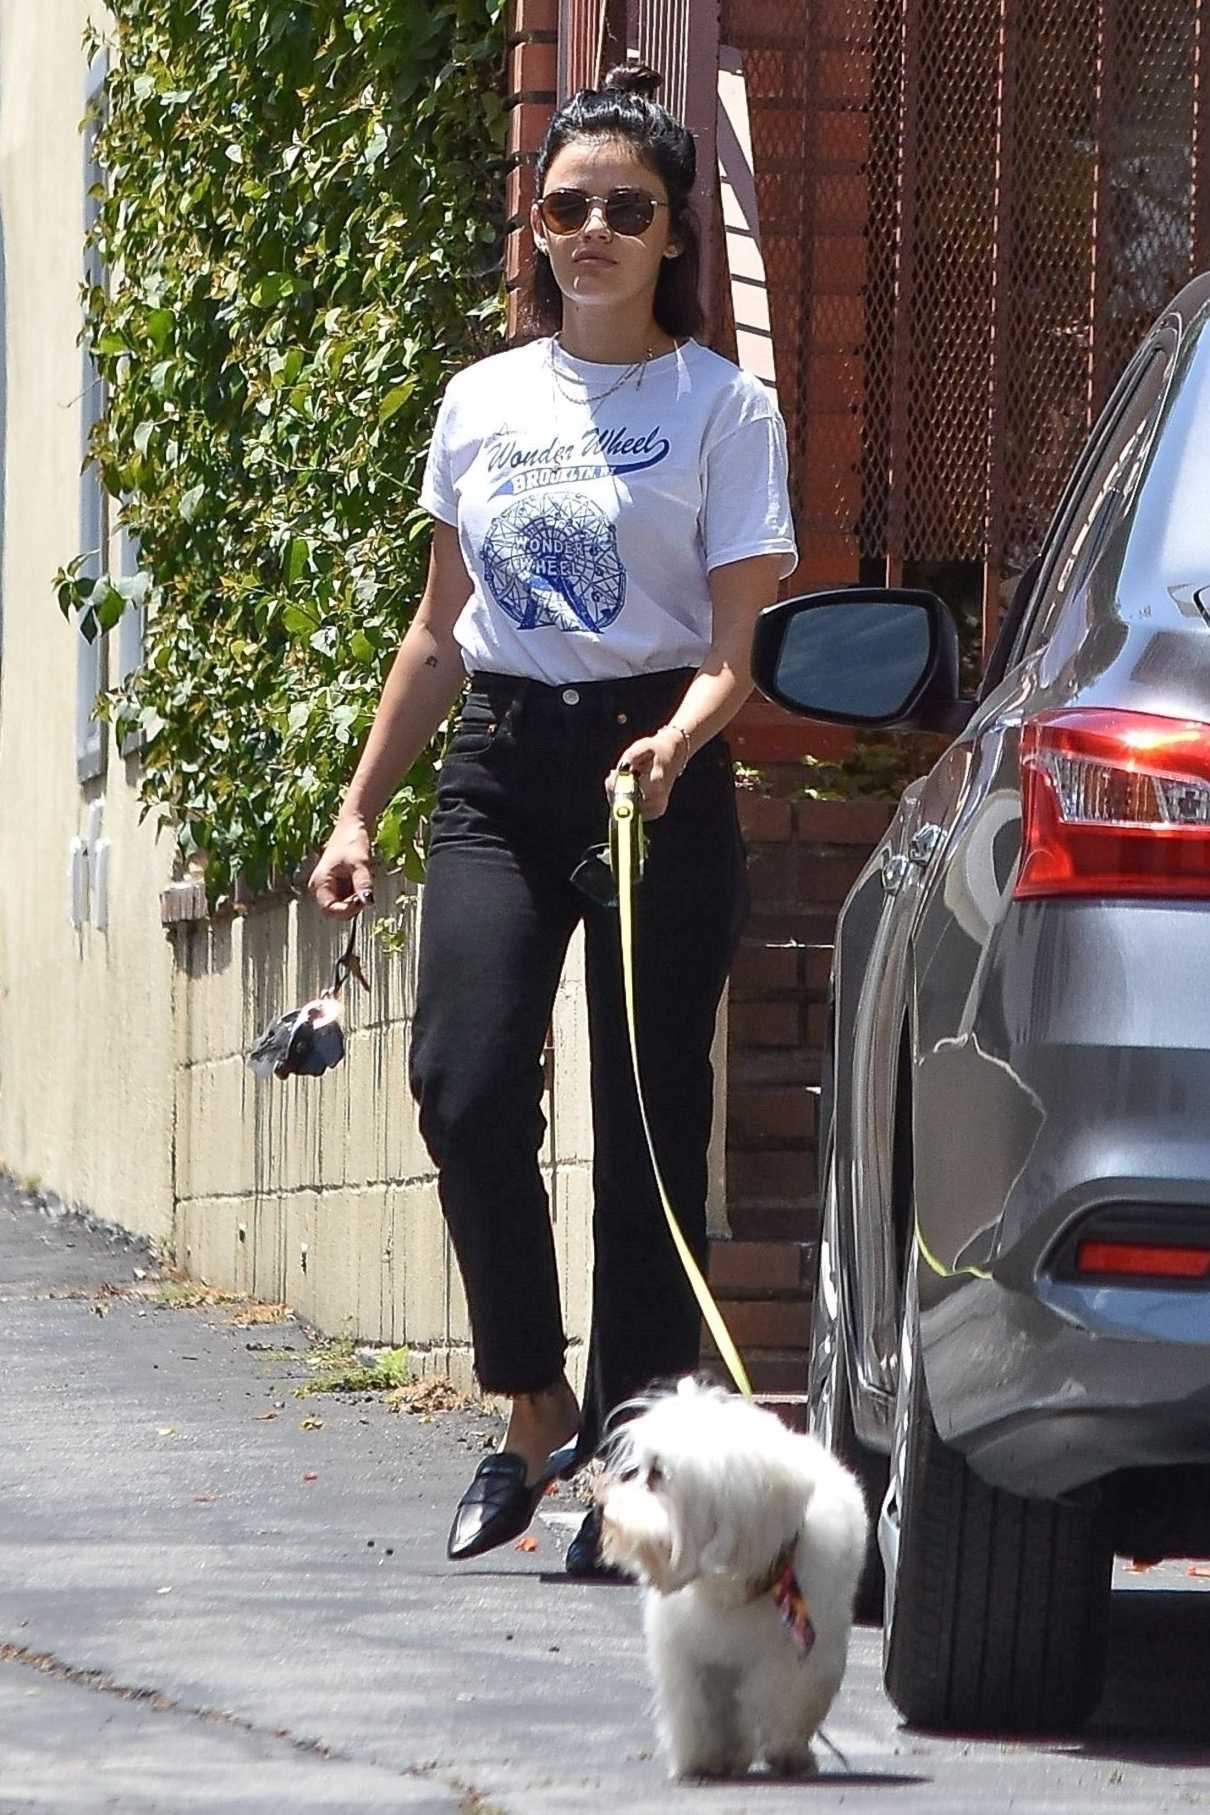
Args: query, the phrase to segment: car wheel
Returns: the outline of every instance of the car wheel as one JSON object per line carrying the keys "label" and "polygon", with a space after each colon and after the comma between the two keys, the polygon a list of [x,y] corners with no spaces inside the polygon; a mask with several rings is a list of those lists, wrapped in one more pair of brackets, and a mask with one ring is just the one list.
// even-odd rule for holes
{"label": "car wheel", "polygon": [[1112,1566],[1112,1545],[1094,1507],[1027,1499],[988,1486],[938,1436],[929,1407],[920,1350],[914,1243],[906,1283],[890,1484],[879,1533],[886,1576],[884,1679],[889,1697],[908,1722],[926,1727],[968,1731],[1051,1732],[1072,1730],[1088,1719],[1100,1696],[1104,1674]]}
{"label": "car wheel", "polygon": [[866,1562],[855,1603],[855,1618],[863,1624],[878,1624],[882,1617],[884,1590],[882,1565],[875,1530],[888,1480],[888,1459],[861,1443],[853,1423],[846,1352],[840,1313],[841,1265],[838,1243],[834,1161],[830,1146],[824,1171],[825,1187],[820,1236],[817,1244],[808,1369],[808,1429],[859,1479],[871,1523]]}

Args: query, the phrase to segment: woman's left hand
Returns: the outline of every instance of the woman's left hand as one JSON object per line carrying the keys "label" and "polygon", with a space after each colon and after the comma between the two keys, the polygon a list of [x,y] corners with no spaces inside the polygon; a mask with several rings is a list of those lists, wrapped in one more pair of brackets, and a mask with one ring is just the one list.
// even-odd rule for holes
{"label": "woman's left hand", "polygon": [[[636,740],[624,750],[618,760],[619,767],[625,762],[635,776],[641,801],[641,815],[644,820],[660,818],[666,810],[672,789],[687,761],[686,741],[679,731],[665,727],[648,736]],[[611,806],[618,767],[605,778],[605,790]]]}

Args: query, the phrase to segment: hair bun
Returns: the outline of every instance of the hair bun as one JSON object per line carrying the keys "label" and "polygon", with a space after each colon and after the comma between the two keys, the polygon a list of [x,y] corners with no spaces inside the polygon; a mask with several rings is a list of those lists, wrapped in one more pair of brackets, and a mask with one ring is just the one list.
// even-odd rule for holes
{"label": "hair bun", "polygon": [[662,75],[648,65],[636,60],[616,66],[610,70],[602,82],[602,90],[636,95],[647,100],[653,100],[662,84]]}

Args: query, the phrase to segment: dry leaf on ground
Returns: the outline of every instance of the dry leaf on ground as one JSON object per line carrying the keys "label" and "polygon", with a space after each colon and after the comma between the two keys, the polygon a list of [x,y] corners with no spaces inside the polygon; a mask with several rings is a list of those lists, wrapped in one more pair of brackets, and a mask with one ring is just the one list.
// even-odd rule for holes
{"label": "dry leaf on ground", "polygon": [[239,1326],[280,1323],[293,1316],[290,1307],[284,1303],[256,1301],[245,1294],[221,1289],[179,1274],[157,1280],[153,1284],[123,1290],[121,1295],[144,1297],[167,1308],[187,1309],[210,1308],[220,1306],[233,1307],[227,1322]]}
{"label": "dry leaf on ground", "polygon": [[267,1324],[278,1324],[289,1320],[293,1314],[289,1305],[282,1303],[265,1303],[249,1301],[227,1319],[232,1326],[249,1327]]}
{"label": "dry leaf on ground", "polygon": [[439,1377],[431,1377],[407,1383],[391,1391],[386,1397],[386,1403],[391,1411],[425,1415],[442,1412],[481,1409],[481,1401],[456,1389],[449,1380]]}

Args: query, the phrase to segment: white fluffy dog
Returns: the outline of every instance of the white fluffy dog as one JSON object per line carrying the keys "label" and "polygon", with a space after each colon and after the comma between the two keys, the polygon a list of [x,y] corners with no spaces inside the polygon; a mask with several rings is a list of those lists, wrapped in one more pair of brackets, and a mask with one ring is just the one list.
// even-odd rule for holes
{"label": "white fluffy dog", "polygon": [[791,1432],[774,1414],[736,1395],[685,1378],[675,1391],[638,1401],[642,1409],[611,1438],[601,1494],[604,1559],[641,1579],[648,1660],[654,1684],[659,1737],[674,1776],[732,1776],[762,1759],[775,1773],[813,1770],[812,1739],[827,1714],[844,1674],[855,1594],[864,1561],[868,1523],[862,1493],[854,1477],[816,1439]]}

